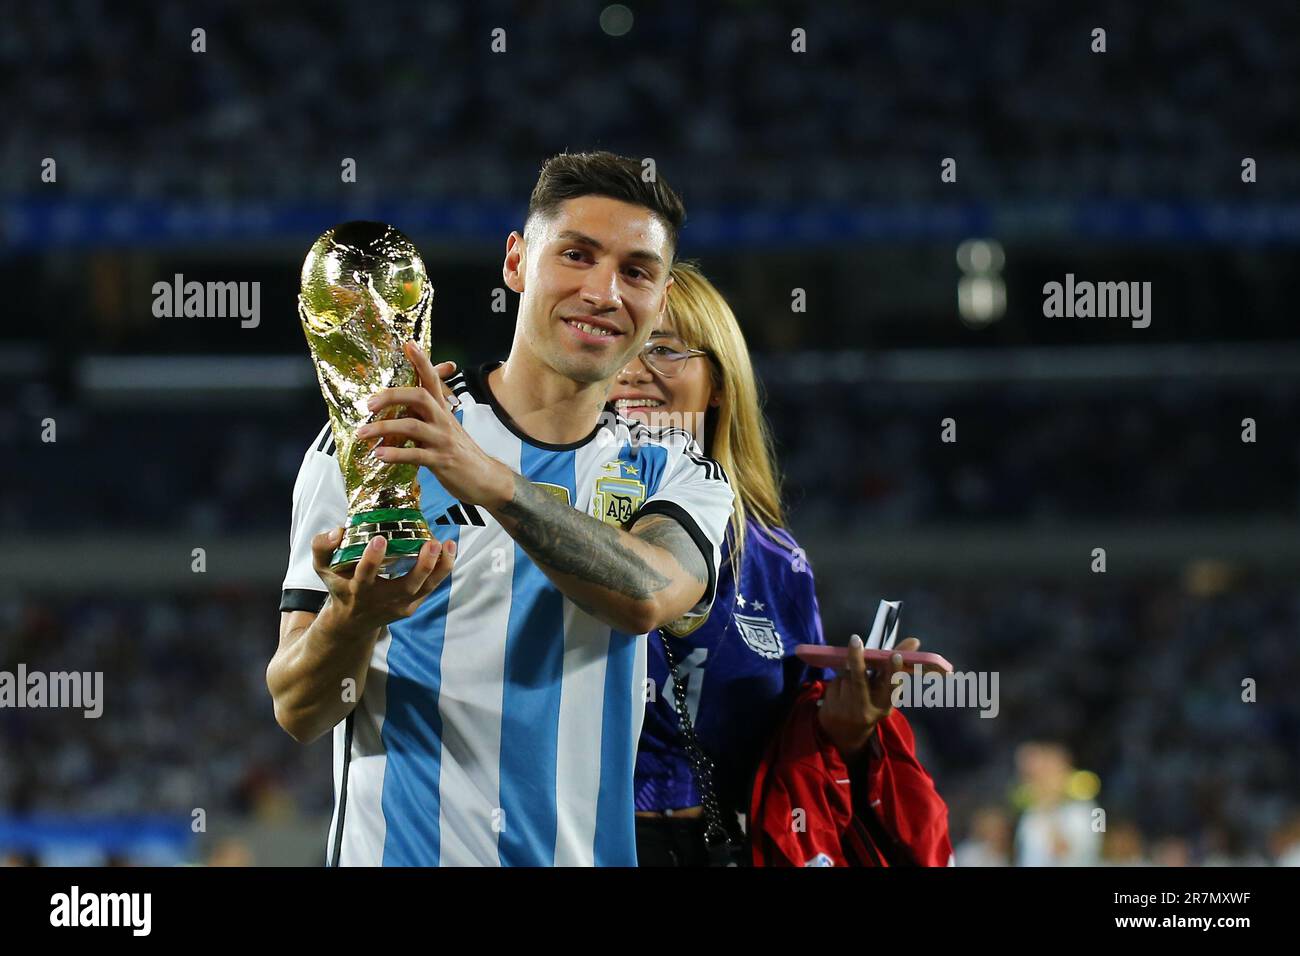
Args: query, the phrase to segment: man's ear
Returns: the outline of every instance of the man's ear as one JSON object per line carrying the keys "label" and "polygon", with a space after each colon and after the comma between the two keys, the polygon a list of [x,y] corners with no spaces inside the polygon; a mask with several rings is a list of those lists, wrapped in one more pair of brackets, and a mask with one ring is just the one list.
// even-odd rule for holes
{"label": "man's ear", "polygon": [[517,231],[512,231],[507,239],[505,258],[503,264],[503,278],[507,287],[517,293],[522,294],[524,290],[524,283],[526,243],[523,235]]}
{"label": "man's ear", "polygon": [[657,323],[662,322],[666,315],[668,302],[668,294],[674,283],[674,279],[670,273],[663,292],[660,307],[657,314]]}

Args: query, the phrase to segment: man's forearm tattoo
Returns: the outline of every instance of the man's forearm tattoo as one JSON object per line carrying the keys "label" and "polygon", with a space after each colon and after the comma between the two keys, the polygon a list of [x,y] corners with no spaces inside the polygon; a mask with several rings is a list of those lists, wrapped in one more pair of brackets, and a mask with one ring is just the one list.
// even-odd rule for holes
{"label": "man's forearm tattoo", "polygon": [[[501,514],[514,522],[512,536],[534,560],[555,570],[581,578],[633,599],[643,600],[668,587],[671,581],[623,543],[616,528],[580,512],[538,488],[521,475],[516,474],[513,499],[500,508]],[[670,551],[687,572],[703,583],[707,583],[707,570],[699,549],[676,521],[661,515],[649,515],[636,524],[634,533],[647,542]]]}
{"label": "man's forearm tattoo", "polygon": [[682,568],[701,584],[708,584],[708,569],[702,552],[679,522],[665,515],[653,514],[638,521],[630,533],[649,543],[672,553]]}

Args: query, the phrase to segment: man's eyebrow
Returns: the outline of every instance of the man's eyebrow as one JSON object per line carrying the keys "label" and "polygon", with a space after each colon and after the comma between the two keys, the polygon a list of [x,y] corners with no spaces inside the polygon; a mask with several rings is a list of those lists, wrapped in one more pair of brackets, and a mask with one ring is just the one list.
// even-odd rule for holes
{"label": "man's eyebrow", "polygon": [[[557,235],[557,239],[567,242],[574,242],[591,247],[597,251],[606,251],[605,245],[595,238],[572,229],[562,231]],[[655,252],[648,250],[633,250],[626,254],[629,259],[653,262],[661,266],[664,264],[663,258]]]}

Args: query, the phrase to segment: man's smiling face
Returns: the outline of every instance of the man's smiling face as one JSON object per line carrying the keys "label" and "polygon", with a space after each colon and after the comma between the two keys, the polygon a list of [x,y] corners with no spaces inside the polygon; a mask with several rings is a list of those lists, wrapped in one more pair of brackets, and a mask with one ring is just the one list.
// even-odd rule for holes
{"label": "man's smiling face", "polygon": [[520,294],[519,331],[532,353],[557,372],[582,384],[609,380],[637,353],[662,316],[666,305],[672,250],[668,229],[658,216],[645,207],[602,196],[591,195],[565,200],[551,216],[537,216],[528,224],[524,237],[511,233],[503,273],[508,286]]}

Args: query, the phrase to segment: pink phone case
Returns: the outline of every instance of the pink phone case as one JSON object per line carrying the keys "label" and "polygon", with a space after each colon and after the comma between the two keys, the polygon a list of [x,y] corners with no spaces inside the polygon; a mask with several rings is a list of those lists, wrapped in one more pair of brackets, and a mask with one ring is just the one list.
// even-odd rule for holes
{"label": "pink phone case", "polygon": [[[846,666],[848,649],[843,647],[809,644],[796,645],[795,654],[803,661],[811,666],[828,667],[843,670]],[[946,673],[953,673],[952,665],[943,657],[934,653],[917,651],[905,652],[899,651],[908,670],[919,664],[925,672],[935,671]],[[866,661],[888,661],[896,651],[867,648],[863,652]]]}

